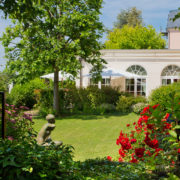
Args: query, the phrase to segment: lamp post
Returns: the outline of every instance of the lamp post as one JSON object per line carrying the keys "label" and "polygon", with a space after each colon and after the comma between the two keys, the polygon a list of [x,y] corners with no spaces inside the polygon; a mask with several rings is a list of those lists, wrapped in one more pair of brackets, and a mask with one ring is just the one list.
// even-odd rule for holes
{"label": "lamp post", "polygon": [[0,92],[1,99],[2,103],[1,101],[2,105],[2,118],[1,116],[2,122],[2,129],[1,130],[2,134],[2,138],[5,139],[5,93],[4,92]]}

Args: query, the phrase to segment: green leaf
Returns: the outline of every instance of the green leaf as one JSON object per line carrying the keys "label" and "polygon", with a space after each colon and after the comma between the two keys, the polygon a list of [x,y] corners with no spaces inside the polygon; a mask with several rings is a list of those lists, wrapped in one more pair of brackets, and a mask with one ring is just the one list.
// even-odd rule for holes
{"label": "green leaf", "polygon": [[175,131],[171,130],[170,132],[169,130],[170,135],[175,138],[177,138],[177,135]]}
{"label": "green leaf", "polygon": [[180,125],[177,125],[173,128],[177,129],[180,129]]}

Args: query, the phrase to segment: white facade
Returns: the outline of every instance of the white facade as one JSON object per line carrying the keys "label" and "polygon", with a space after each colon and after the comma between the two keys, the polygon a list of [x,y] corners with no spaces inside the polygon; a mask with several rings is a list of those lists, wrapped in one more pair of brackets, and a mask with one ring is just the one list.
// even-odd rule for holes
{"label": "white facade", "polygon": [[[118,69],[126,72],[129,67],[134,65],[138,65],[144,68],[147,74],[145,78],[146,78],[146,96],[149,96],[152,90],[162,85],[162,77],[161,76],[164,69],[169,66],[178,67],[179,69],[180,65],[180,50],[172,50],[167,49],[163,50],[103,50],[101,51],[102,55],[101,57],[106,60],[107,63],[106,67],[109,68],[113,69]],[[90,77],[84,76],[88,74],[92,67],[89,64],[85,63],[83,65],[84,67],[82,71],[83,77],[83,87],[87,87],[90,83]],[[172,79],[175,77],[172,76],[166,77]],[[176,78],[180,79],[180,76],[176,77]],[[127,83],[124,79],[124,83],[126,84]],[[124,89],[125,90],[126,90],[125,86],[127,86],[125,84]],[[77,85],[79,84],[77,81]]]}

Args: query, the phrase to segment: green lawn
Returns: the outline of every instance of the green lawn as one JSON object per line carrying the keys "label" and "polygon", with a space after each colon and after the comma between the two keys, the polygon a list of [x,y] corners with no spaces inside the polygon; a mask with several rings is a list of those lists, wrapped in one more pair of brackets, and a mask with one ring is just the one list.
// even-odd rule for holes
{"label": "green lawn", "polygon": [[[70,144],[75,148],[74,157],[75,160],[83,160],[91,158],[111,156],[116,157],[118,156],[118,147],[116,144],[116,140],[121,130],[126,131],[126,132],[131,129],[126,127],[126,123],[132,123],[138,119],[138,116],[132,113],[125,115],[118,115],[118,114],[99,116],[91,115],[87,115],[73,116],[62,118],[56,119],[56,127],[51,136],[52,140],[62,140],[64,144]],[[43,125],[47,122],[42,119],[34,119],[35,123],[34,127],[36,131],[39,131]]]}

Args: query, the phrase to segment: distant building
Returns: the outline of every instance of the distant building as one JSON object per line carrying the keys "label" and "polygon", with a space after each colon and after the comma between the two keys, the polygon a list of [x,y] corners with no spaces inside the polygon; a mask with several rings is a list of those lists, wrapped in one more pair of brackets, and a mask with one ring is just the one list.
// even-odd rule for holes
{"label": "distant building", "polygon": [[[179,29],[180,25],[180,19],[173,21],[174,16],[180,11],[175,10],[170,12],[168,17],[167,28],[167,32],[169,44],[169,48],[160,50],[101,50],[102,56],[107,62],[107,68],[113,69],[118,71],[128,72],[139,76],[141,77],[128,78],[124,76],[120,77],[110,76],[104,76],[101,85],[104,86],[110,85],[111,86],[118,86],[124,91],[132,93],[136,96],[138,95],[149,96],[152,90],[162,85],[170,84],[176,82],[180,80],[180,33]],[[87,87],[88,85],[92,85],[91,77],[87,76],[92,67],[89,64],[85,63],[83,64],[84,68],[82,70],[83,79],[82,81],[83,87]],[[76,85],[80,84],[78,81]]]}
{"label": "distant building", "polygon": [[168,16],[167,28],[168,40],[168,48],[171,49],[180,49],[180,30],[179,32],[180,24],[180,18],[176,19],[175,21],[173,20],[176,14],[179,13],[180,13],[180,10],[174,10],[170,11],[170,12]]}

